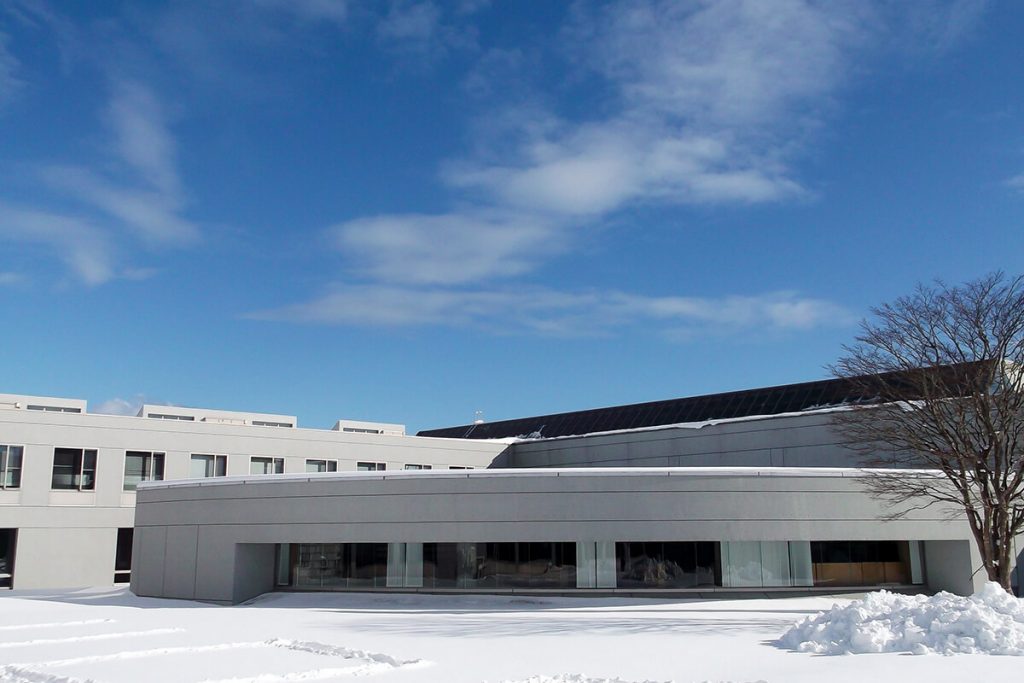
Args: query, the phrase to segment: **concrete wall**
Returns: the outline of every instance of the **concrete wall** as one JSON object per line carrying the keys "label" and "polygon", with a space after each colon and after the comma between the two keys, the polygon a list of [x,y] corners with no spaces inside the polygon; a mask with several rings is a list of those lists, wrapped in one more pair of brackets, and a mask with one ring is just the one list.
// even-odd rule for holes
{"label": "concrete wall", "polygon": [[973,540],[949,541],[933,541],[924,542],[924,560],[929,579],[929,586],[936,591],[942,590],[962,595],[969,595],[981,588],[988,579],[987,574],[982,567],[981,557]]}
{"label": "concrete wall", "polygon": [[507,455],[507,467],[615,467],[638,466],[646,467],[713,466],[738,467],[854,467],[860,464],[860,456],[842,445],[841,439],[830,426],[830,414],[824,413],[743,420],[696,427],[673,427],[516,443]]}
{"label": "concrete wall", "polygon": [[[735,541],[866,540],[966,541],[970,536],[965,522],[949,522],[941,506],[911,512],[904,520],[880,522],[877,503],[863,491],[863,478],[851,470],[743,469],[632,469],[534,470],[331,475],[316,478],[286,477],[147,486],[140,490],[136,526],[136,552],[162,557],[162,569],[147,561],[136,565],[132,587],[136,594],[230,602],[257,589],[273,566],[273,553],[259,555],[255,578],[237,576],[236,549],[242,544],[376,542],[622,541],[626,540]],[[945,586],[969,579],[970,558],[937,574]],[[191,581],[195,587],[191,596],[180,593]],[[177,572],[194,574],[194,579],[172,577]],[[195,536],[172,529],[197,528]],[[147,550],[163,542],[163,550]],[[244,578],[245,588],[233,583]]]}
{"label": "concrete wall", "polygon": [[[117,529],[133,527],[136,493],[123,491],[126,450],[165,452],[165,479],[172,480],[189,477],[191,454],[227,455],[228,474],[248,475],[250,456],[284,458],[285,472],[305,472],[305,459],[337,460],[339,471],[355,470],[359,461],[384,462],[389,469],[401,469],[406,463],[427,464],[440,468],[455,466],[487,467],[506,446],[499,443],[351,433],[322,430],[183,422],[135,417],[29,411],[21,409],[0,409],[0,443],[25,447],[20,488],[0,491],[0,528],[18,529],[13,582],[14,588],[50,588],[108,585],[113,582]],[[51,490],[54,447],[94,449],[98,452],[95,491]],[[183,595],[194,591],[180,584],[177,571],[165,590]]]}

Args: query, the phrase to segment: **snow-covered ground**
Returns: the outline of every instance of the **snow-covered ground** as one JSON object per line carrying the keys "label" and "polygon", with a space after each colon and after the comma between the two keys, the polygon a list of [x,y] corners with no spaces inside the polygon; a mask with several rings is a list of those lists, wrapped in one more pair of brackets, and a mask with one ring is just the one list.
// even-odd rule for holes
{"label": "snow-covered ground", "polygon": [[1021,681],[1024,659],[967,653],[950,656],[889,653],[833,656],[794,651],[778,641],[797,621],[849,601],[821,598],[728,601],[341,594],[269,594],[240,607],[216,607],[190,602],[136,598],[123,589],[94,589],[63,593],[20,591],[0,593],[0,681],[7,683],[196,683],[203,681],[270,683],[277,681],[344,681],[354,677],[397,683],[435,682],[600,683],[727,681],[773,683],[871,681]]}

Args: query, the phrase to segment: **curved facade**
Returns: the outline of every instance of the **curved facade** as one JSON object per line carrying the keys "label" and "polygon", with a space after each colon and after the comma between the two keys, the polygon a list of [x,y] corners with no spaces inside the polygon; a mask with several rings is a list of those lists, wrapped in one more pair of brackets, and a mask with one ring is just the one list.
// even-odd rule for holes
{"label": "curved facade", "polygon": [[852,586],[926,584],[932,589],[972,591],[970,533],[964,521],[950,522],[948,512],[936,506],[912,512],[899,521],[879,522],[879,504],[864,492],[864,470],[837,468],[761,468],[633,467],[285,475],[142,484],[138,490],[132,589],[137,595],[194,599],[225,603],[238,602],[272,589],[556,591],[695,591],[836,590]]}

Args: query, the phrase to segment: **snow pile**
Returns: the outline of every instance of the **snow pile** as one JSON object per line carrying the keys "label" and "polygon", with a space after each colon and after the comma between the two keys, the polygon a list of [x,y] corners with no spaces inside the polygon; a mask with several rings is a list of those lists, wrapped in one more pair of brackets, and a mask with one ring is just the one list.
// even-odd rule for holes
{"label": "snow pile", "polygon": [[988,583],[972,597],[963,597],[944,592],[932,596],[895,594],[885,591],[874,592],[845,606],[835,605],[829,610],[803,620],[792,627],[778,642],[783,646],[794,650],[824,654],[895,652],[955,654],[973,654],[1024,655],[1024,601],[1008,594],[996,583]]}

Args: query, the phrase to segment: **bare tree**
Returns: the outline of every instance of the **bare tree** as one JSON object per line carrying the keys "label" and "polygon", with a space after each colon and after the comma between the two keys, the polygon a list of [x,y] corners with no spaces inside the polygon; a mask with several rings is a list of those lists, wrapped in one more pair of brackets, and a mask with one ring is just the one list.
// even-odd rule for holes
{"label": "bare tree", "polygon": [[[864,399],[834,416],[838,429],[864,457],[864,465],[905,470],[878,474],[868,480],[874,494],[887,502],[895,518],[917,507],[945,503],[966,516],[989,578],[1010,590],[1013,538],[1024,530],[1024,391],[1020,374],[1024,366],[1024,276],[1009,278],[999,272],[959,286],[919,285],[913,294],[872,309],[853,345],[843,347],[845,355],[831,369],[834,375],[851,383],[850,394]],[[944,476],[922,476],[921,468],[939,470]]]}

